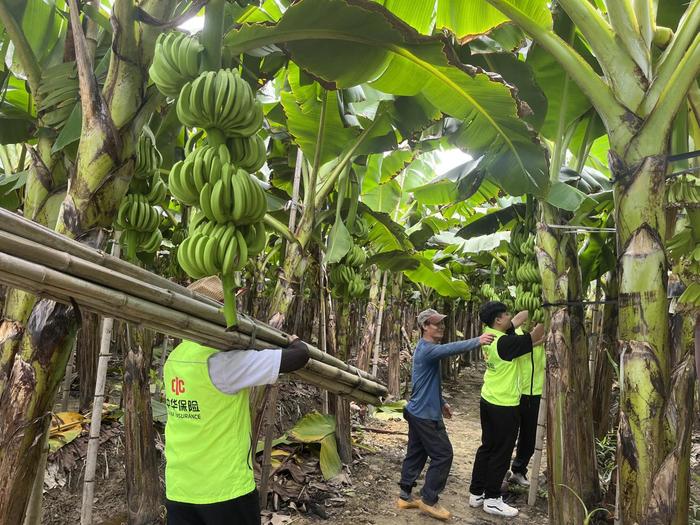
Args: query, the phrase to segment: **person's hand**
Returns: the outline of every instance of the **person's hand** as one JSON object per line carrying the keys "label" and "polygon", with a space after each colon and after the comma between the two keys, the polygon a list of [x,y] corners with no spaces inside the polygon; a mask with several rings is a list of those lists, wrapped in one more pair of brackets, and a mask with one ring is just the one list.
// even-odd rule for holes
{"label": "person's hand", "polygon": [[442,407],[442,411],[443,417],[447,419],[451,419],[453,414],[450,405],[446,402]]}
{"label": "person's hand", "polygon": [[533,344],[535,346],[541,343],[544,337],[544,326],[542,323],[538,323],[533,329],[530,333]]}
{"label": "person's hand", "polygon": [[482,346],[490,344],[494,339],[496,337],[492,334],[488,333],[484,333],[479,336],[479,342]]}
{"label": "person's hand", "polygon": [[517,328],[524,324],[529,318],[529,312],[526,310],[522,310],[524,311],[519,312],[514,316],[513,317],[511,321],[514,328]]}

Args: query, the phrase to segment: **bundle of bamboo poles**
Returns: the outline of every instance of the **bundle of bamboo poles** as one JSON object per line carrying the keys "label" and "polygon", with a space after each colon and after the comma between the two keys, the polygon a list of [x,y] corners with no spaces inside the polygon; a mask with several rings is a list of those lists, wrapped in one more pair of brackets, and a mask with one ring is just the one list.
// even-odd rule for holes
{"label": "bundle of bamboo poles", "polygon": [[[219,303],[139,267],[68,238],[6,210],[0,209],[0,283],[21,289],[65,303],[75,303],[100,315],[112,317],[148,327],[171,336],[191,340],[220,350],[282,348],[289,345],[289,335],[266,324],[240,314],[236,328],[228,331]],[[347,364],[307,343],[311,357],[305,368],[293,373],[301,380],[333,393],[346,396],[364,403],[379,404],[388,390],[372,375]]]}

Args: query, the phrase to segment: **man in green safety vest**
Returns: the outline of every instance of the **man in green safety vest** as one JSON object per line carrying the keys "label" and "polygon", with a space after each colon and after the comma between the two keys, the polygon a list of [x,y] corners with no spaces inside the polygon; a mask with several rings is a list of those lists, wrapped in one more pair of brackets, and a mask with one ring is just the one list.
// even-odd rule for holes
{"label": "man in green safety vest", "polygon": [[[164,381],[168,416],[165,434],[166,469],[165,473],[167,525],[260,525],[260,505],[253,475],[249,397],[249,387],[274,383],[280,373],[289,372],[303,367],[309,359],[308,347],[297,338],[286,349],[232,351],[224,352],[185,340],[171,352],[164,366]],[[195,282],[190,288],[218,301],[223,301],[223,290],[219,279],[211,277]]]}
{"label": "man in green safety vest", "polygon": [[520,390],[519,369],[515,359],[532,352],[533,344],[540,344],[545,330],[540,323],[528,334],[517,335],[510,315],[505,304],[492,300],[481,307],[480,319],[487,327],[484,332],[494,334],[494,341],[482,347],[486,362],[486,368],[480,402],[480,416],[482,428],[482,443],[477,452],[474,463],[470,490],[469,503],[471,507],[482,507],[489,514],[506,517],[517,516],[518,510],[505,503],[501,496],[501,485],[508,468],[515,443],[519,421]]}
{"label": "man in green safety vest", "polygon": [[519,410],[520,414],[520,420],[516,450],[516,455],[512,463],[510,472],[507,477],[509,482],[524,486],[529,486],[530,482],[527,477],[527,466],[534,452],[540,402],[544,383],[546,362],[544,345],[540,344],[533,347],[533,351],[526,355],[516,358],[521,393]]}

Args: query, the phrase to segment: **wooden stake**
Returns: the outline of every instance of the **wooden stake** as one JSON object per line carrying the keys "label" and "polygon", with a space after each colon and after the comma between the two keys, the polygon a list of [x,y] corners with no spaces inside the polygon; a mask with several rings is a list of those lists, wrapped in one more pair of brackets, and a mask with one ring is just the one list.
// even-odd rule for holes
{"label": "wooden stake", "polygon": [[[111,350],[111,343],[114,319],[106,316],[102,321],[100,347],[98,357],[95,390],[89,433],[89,438],[86,456],[80,525],[92,525],[96,466],[98,452],[107,373]],[[112,255],[119,258],[120,250],[120,245],[118,241],[119,234],[116,234],[112,249]]]}
{"label": "wooden stake", "polygon": [[527,504],[531,507],[536,503],[537,491],[539,487],[539,477],[545,432],[547,406],[546,399],[546,382],[544,383],[538,413],[535,449],[532,468],[530,472],[530,485]]}

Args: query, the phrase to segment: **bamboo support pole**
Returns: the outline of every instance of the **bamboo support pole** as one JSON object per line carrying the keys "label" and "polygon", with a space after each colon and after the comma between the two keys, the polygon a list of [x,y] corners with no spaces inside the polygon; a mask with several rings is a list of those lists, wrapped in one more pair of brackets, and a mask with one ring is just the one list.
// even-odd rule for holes
{"label": "bamboo support pole", "polygon": [[76,347],[75,343],[74,343],[69,360],[66,366],[66,369],[62,386],[62,395],[61,410],[65,412],[68,411],[69,406],[70,392],[70,388],[72,380],[73,371],[74,367],[74,362],[76,358]]}
{"label": "bamboo support pole", "polygon": [[328,378],[333,379],[345,384],[362,390],[380,397],[386,394],[386,390],[382,387],[361,377],[350,374],[332,366],[314,359],[311,359],[307,364],[305,368],[313,372]]}
{"label": "bamboo support pole", "polygon": [[[196,341],[211,347],[223,350],[230,350],[236,348],[267,348],[278,345],[262,339],[262,335],[256,337],[234,331],[228,331],[222,326],[104,286],[84,281],[74,276],[63,274],[55,270],[0,252],[0,281],[8,285],[18,287],[69,304],[73,301],[101,315],[118,318],[137,324],[143,325],[173,336]],[[342,393],[354,396],[355,391],[363,389],[351,387],[351,383],[359,383],[360,377],[340,369],[341,374],[334,375],[347,383]],[[320,376],[319,371],[320,367],[314,372],[307,370],[301,378],[325,389],[326,382],[320,384],[311,380]],[[375,382],[375,391],[385,392],[384,387]],[[376,394],[368,394],[376,404],[379,400]],[[316,350],[311,357],[315,360],[320,351]]]}
{"label": "bamboo support pole", "polygon": [[[111,350],[111,343],[114,319],[110,317],[102,317],[101,335],[92,411],[89,432],[89,438],[86,457],[80,520],[80,525],[93,525],[93,512],[96,469],[102,418],[102,412],[104,404],[106,380]],[[112,255],[119,258],[120,252],[120,247],[117,234],[112,249]]]}
{"label": "bamboo support pole", "polygon": [[[87,279],[172,308],[207,320],[217,324],[225,324],[219,303],[189,290],[165,278],[98,250],[91,248],[0,208],[0,249],[6,253]],[[290,341],[285,333],[263,323],[239,314],[238,332],[248,335],[255,334],[257,338],[280,347],[286,347]],[[307,344],[312,358],[375,382],[376,377],[323,352],[317,348]]]}
{"label": "bamboo support pole", "polygon": [[527,503],[530,507],[536,503],[537,492],[539,485],[539,475],[541,466],[541,462],[543,450],[543,443],[545,434],[546,416],[547,409],[546,402],[547,389],[545,381],[539,406],[535,444],[535,449],[532,467],[530,474],[530,484]]}

